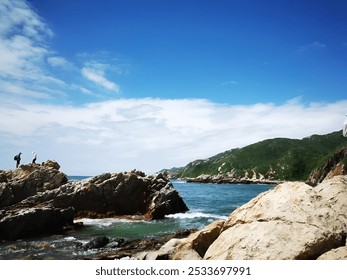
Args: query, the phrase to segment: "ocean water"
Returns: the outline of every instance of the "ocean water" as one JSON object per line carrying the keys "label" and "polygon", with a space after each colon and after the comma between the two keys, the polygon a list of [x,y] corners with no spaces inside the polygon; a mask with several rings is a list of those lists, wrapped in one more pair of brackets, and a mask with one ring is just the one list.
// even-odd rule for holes
{"label": "ocean water", "polygon": [[[112,218],[104,219],[86,219],[76,220],[76,222],[83,222],[84,226],[78,230],[59,235],[27,240],[20,240],[13,242],[0,242],[0,259],[20,259],[24,258],[45,259],[78,259],[96,252],[92,250],[85,250],[82,246],[96,236],[106,236],[110,238],[141,239],[154,237],[159,235],[171,233],[186,229],[190,229],[194,228],[199,229],[218,219],[226,219],[230,213],[259,194],[274,187],[273,185],[233,184],[210,184],[188,183],[178,180],[173,180],[172,182],[175,188],[183,198],[189,208],[188,212],[169,215],[164,220],[150,221],[131,221],[123,219]],[[70,176],[69,180],[80,180],[86,178],[85,176]]]}

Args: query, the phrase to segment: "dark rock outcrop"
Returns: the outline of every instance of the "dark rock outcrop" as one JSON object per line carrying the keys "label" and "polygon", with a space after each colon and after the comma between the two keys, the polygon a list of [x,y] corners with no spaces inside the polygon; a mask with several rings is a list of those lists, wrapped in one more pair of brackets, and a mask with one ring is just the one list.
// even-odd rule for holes
{"label": "dark rock outcrop", "polygon": [[49,234],[53,234],[62,233],[66,227],[73,226],[73,217],[74,211],[72,208],[62,209],[57,209],[50,207],[34,207],[36,208],[19,209],[0,211],[0,240],[14,240],[23,238],[34,237]]}
{"label": "dark rock outcrop", "polygon": [[213,175],[203,174],[195,178],[186,178],[184,179],[188,182],[204,183],[221,184],[278,184],[282,182],[283,181],[278,180],[266,179],[263,177],[257,178],[257,176],[252,176],[254,177],[250,178],[247,176],[242,177],[238,177],[225,173],[227,174],[223,174]]}
{"label": "dark rock outcrop", "polygon": [[132,171],[134,172],[114,173],[107,173],[82,181],[71,181],[57,189],[45,192],[39,195],[34,196],[29,199],[32,203],[41,203],[39,202],[50,200],[53,206],[59,208],[73,207],[75,210],[75,217],[80,217],[101,218],[119,216],[131,216],[132,219],[160,219],[169,214],[188,211],[188,209],[183,200],[174,188],[169,180],[160,175],[154,176],[147,176],[141,172]]}
{"label": "dark rock outcrop", "polygon": [[48,161],[42,165],[34,164],[22,165],[19,169],[8,171],[0,171],[0,239],[14,239],[61,232],[67,226],[73,226],[73,219],[79,217],[101,218],[106,217],[124,216],[134,219],[160,219],[169,214],[188,211],[188,209],[183,200],[167,178],[161,174],[154,176],[146,176],[143,172],[134,170],[130,172],[116,173],[106,173],[81,181],[68,181],[66,175],[59,171],[60,165],[54,161]]}
{"label": "dark rock outcrop", "polygon": [[313,170],[306,181],[306,183],[312,186],[314,186],[320,183],[325,179],[328,179],[338,175],[347,175],[347,164],[346,166],[347,158],[347,147],[344,147],[336,152],[335,154],[331,156],[328,160],[322,167],[323,168]]}

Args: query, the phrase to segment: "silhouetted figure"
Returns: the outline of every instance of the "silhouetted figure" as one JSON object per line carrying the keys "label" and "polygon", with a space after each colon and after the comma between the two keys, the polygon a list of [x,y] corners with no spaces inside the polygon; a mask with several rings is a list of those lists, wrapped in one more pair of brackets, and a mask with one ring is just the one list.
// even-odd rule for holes
{"label": "silhouetted figure", "polygon": [[21,151],[19,154],[14,157],[14,159],[16,162],[16,168],[18,168],[20,164],[21,158],[21,153],[22,155]]}
{"label": "silhouetted figure", "polygon": [[35,151],[32,152],[33,156],[32,162],[33,164],[36,163],[37,155]]}

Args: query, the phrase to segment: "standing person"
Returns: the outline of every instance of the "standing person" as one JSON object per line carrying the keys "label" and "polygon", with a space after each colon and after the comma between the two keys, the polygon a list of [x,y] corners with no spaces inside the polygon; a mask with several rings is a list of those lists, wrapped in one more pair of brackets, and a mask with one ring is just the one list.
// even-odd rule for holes
{"label": "standing person", "polygon": [[18,168],[20,164],[21,158],[21,153],[22,155],[21,151],[19,154],[14,157],[14,159],[16,162],[16,168]]}
{"label": "standing person", "polygon": [[32,163],[35,164],[36,163],[37,155],[35,151],[32,152],[33,156]]}

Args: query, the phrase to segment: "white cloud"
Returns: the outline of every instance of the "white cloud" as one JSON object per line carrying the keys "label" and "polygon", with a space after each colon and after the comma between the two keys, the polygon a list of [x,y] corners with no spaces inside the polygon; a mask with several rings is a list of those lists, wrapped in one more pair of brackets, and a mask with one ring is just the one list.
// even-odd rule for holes
{"label": "white cloud", "polygon": [[0,35],[10,35],[11,32],[16,33],[20,32],[27,37],[41,42],[44,36],[53,36],[53,33],[50,29],[44,22],[31,8],[25,1],[19,0],[2,0],[0,4]]}
{"label": "white cloud", "polygon": [[112,91],[119,92],[120,88],[119,85],[109,80],[104,76],[105,74],[102,70],[93,68],[85,67],[83,69],[82,67],[81,73],[84,77],[93,82],[104,87],[105,88]]}
{"label": "white cloud", "polygon": [[[97,60],[88,61],[84,61],[85,66],[81,71],[72,63],[51,49],[46,41],[53,36],[53,33],[44,20],[40,18],[37,14],[27,2],[22,0],[18,0],[10,1],[4,0],[0,2],[0,96],[4,99],[8,99],[13,100],[25,97],[29,99],[51,99],[64,97],[68,97],[69,91],[76,92],[76,87],[73,80],[79,81],[81,74],[89,80],[107,89],[118,93],[120,89],[119,85],[107,79],[105,75],[105,70],[113,70],[116,66],[98,62]],[[52,73],[52,67],[61,70],[69,71],[69,78],[72,82],[71,85]],[[93,93],[83,84],[79,86],[79,92],[98,98],[102,98],[102,95]]]}
{"label": "white cloud", "polygon": [[73,65],[68,61],[64,58],[59,56],[52,56],[47,58],[47,62],[53,67],[63,68],[64,69],[68,69],[73,68]]}
{"label": "white cloud", "polygon": [[52,37],[53,33],[43,20],[36,14],[26,1],[16,0],[12,1],[2,0],[0,4],[0,95],[4,99],[11,99],[25,96],[29,98],[42,98],[46,99],[55,96],[62,97],[62,89],[66,86],[65,82],[56,77],[52,76],[46,69],[46,57],[50,55],[51,51],[46,44],[46,39]]}
{"label": "white cloud", "polygon": [[325,104],[313,104],[306,106],[294,100],[279,106],[261,103],[252,105],[222,105],[199,99],[184,99],[178,100],[145,98],[147,99],[123,99],[105,102],[93,103],[80,107],[36,104],[32,103],[15,104],[6,102],[0,104],[0,144],[3,148],[0,154],[2,160],[0,169],[13,168],[12,153],[23,151],[23,161],[30,160],[30,151],[37,150],[40,162],[50,158],[57,160],[61,165],[64,172],[77,175],[82,174],[93,175],[108,171],[113,172],[137,168],[149,172],[154,172],[162,168],[185,165],[190,161],[200,158],[205,158],[232,148],[241,147],[265,139],[277,137],[302,138],[314,134],[325,134],[342,128],[347,106],[347,100]]}

